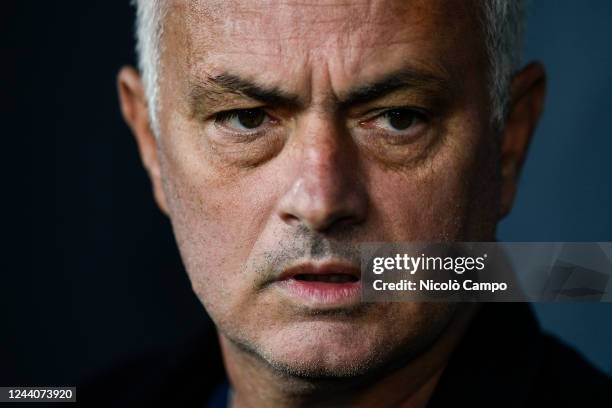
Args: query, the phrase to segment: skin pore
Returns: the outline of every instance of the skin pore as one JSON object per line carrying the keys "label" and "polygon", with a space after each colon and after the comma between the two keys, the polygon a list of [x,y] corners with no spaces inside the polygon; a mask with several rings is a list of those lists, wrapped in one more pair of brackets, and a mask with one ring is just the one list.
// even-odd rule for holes
{"label": "skin pore", "polygon": [[234,390],[234,406],[425,406],[447,359],[475,310],[465,305],[419,303],[383,303],[328,307],[297,300],[279,289],[278,278],[295,263],[338,261],[359,267],[358,243],[372,241],[494,241],[496,224],[511,208],[519,169],[543,105],[544,75],[541,65],[528,65],[512,81],[510,114],[500,135],[491,124],[486,74],[489,67],[475,3],[461,0],[204,2],[177,1],[167,3],[160,71],[159,138],[152,134],[141,79],[135,70],[126,66],[118,76],[122,111],[136,138],[142,160],[150,176],[157,204],[171,219],[178,246],[194,290],[218,328],[225,364]]}

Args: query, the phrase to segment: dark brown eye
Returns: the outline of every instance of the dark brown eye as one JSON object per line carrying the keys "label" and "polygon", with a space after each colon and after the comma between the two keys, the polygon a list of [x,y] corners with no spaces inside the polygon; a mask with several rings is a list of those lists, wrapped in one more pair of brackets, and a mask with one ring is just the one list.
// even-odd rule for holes
{"label": "dark brown eye", "polygon": [[238,112],[237,115],[238,122],[244,127],[248,129],[252,129],[260,126],[264,122],[266,115],[264,111],[260,109],[253,109],[251,110],[243,110]]}
{"label": "dark brown eye", "polygon": [[386,119],[391,130],[398,131],[406,130],[415,124],[420,118],[418,113],[412,110],[408,109],[394,109],[386,112],[383,115]]}
{"label": "dark brown eye", "polygon": [[225,112],[217,115],[217,121],[237,130],[251,130],[260,127],[267,120],[267,113],[262,109],[256,108],[254,109],[242,109]]}

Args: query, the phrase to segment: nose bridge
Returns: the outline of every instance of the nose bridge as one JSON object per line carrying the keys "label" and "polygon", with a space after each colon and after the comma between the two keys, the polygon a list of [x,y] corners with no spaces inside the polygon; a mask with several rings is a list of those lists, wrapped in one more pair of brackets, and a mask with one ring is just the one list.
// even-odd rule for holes
{"label": "nose bridge", "polygon": [[298,136],[301,153],[300,168],[305,184],[315,190],[320,190],[319,195],[325,190],[326,194],[334,194],[346,182],[345,178],[349,176],[345,170],[346,157],[349,153],[350,148],[341,131],[332,119],[318,118],[309,121],[310,123],[302,134]]}
{"label": "nose bridge", "polygon": [[296,171],[291,187],[283,198],[279,209],[281,218],[287,223],[300,223],[313,230],[324,230],[341,220],[345,222],[357,222],[363,218],[365,207],[365,195],[359,182],[357,166],[351,166],[351,162],[355,162],[355,152],[348,136],[344,134],[342,129],[333,119],[322,113],[314,113],[298,124],[294,140],[294,146],[291,159],[296,161]]}

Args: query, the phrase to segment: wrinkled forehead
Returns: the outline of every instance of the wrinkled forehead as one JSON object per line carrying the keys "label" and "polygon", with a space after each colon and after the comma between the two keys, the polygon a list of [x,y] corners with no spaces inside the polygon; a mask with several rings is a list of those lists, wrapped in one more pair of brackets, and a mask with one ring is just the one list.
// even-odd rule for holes
{"label": "wrinkled forehead", "polygon": [[[170,5],[165,23],[165,62],[182,64],[183,73],[194,76],[211,75],[228,72],[247,77],[256,77],[261,82],[277,83],[281,78],[287,87],[297,87],[319,75],[333,76],[329,81],[342,88],[357,77],[362,79],[371,78],[407,63],[443,74],[452,74],[453,66],[461,66],[461,60],[475,62],[474,52],[484,51],[484,43],[479,35],[478,10],[473,1],[459,0],[340,0],[196,1],[174,0]],[[482,47],[473,46],[480,40]]]}

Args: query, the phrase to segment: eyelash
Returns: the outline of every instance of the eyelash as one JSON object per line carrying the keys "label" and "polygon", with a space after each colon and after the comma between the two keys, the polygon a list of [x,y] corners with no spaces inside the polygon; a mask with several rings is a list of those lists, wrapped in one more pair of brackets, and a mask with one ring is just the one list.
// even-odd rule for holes
{"label": "eyelash", "polygon": [[425,122],[429,121],[430,113],[426,110],[421,108],[417,108],[409,106],[396,106],[388,108],[380,109],[375,109],[371,110],[366,113],[367,119],[361,121],[358,123],[362,124],[385,116],[385,115],[395,111],[405,111],[409,112],[422,121]]}
{"label": "eyelash", "polygon": [[249,111],[261,110],[265,116],[265,125],[276,124],[279,122],[278,120],[268,113],[268,111],[261,107],[252,108],[234,109],[233,110],[223,111],[213,115],[212,119],[215,125],[222,128],[223,131],[230,134],[234,138],[236,142],[250,142],[255,140],[266,134],[271,130],[269,126],[265,126],[265,128],[257,128],[250,131],[244,131],[233,129],[229,126],[227,124],[230,120],[235,119],[240,112]]}
{"label": "eyelash", "polygon": [[260,110],[264,112],[271,119],[271,115],[264,109],[260,107],[255,107],[257,108],[252,108],[236,109],[225,111],[220,112],[214,115],[213,119],[214,119],[215,123],[223,123],[227,122],[231,119],[237,117],[238,114],[245,111],[251,111]]}
{"label": "eyelash", "polygon": [[[264,124],[277,124],[279,121],[269,114],[268,111],[261,107],[252,108],[236,109],[219,112],[213,116],[214,124],[223,126],[225,131],[242,138],[252,140],[264,134],[271,129],[263,128],[257,128],[250,131],[238,131],[230,128],[227,124],[230,120],[237,118],[238,114],[247,111],[261,110],[265,116],[264,120]],[[382,118],[396,111],[406,111],[413,115],[418,123],[427,124],[430,122],[430,114],[426,109],[404,106],[398,106],[377,110],[372,110],[367,112],[368,118],[357,123],[367,129],[378,129],[379,132],[388,134],[391,137],[399,138],[401,133],[407,132],[407,130],[387,131],[371,124],[372,122]],[[414,127],[411,124],[410,128]]]}

